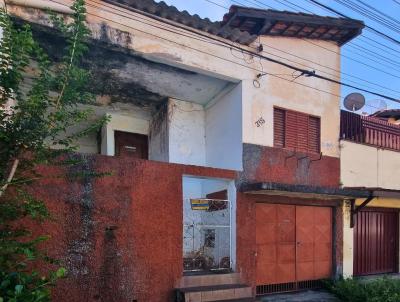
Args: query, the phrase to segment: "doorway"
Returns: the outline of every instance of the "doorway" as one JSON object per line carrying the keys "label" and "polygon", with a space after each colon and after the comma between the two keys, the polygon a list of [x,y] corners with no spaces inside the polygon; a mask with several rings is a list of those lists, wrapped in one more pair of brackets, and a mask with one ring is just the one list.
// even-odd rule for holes
{"label": "doorway", "polygon": [[234,261],[232,253],[233,247],[232,239],[233,235],[231,226],[234,218],[232,214],[233,204],[234,200],[229,193],[233,184],[229,181],[220,179],[193,177],[188,176],[183,178],[183,270],[186,274],[220,273],[230,272],[234,266]]}
{"label": "doorway", "polygon": [[140,134],[120,131],[114,131],[115,149],[115,154],[116,156],[136,158],[139,159],[148,159],[148,136]]}
{"label": "doorway", "polygon": [[399,214],[398,210],[373,208],[368,208],[361,211],[355,216],[354,237],[354,275],[358,276],[374,274],[393,273],[398,273],[398,218]]}

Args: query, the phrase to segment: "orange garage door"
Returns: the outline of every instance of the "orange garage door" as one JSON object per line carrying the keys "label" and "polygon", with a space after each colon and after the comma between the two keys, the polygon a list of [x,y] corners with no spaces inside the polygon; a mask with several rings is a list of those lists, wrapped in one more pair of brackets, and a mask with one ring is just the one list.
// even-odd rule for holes
{"label": "orange garage door", "polygon": [[331,277],[332,267],[332,210],[328,207],[300,206],[291,205],[265,204],[258,203],[256,211],[256,227],[257,261],[256,274],[258,286],[288,284],[287,290],[292,290],[297,288],[297,283],[301,281],[317,280]]}

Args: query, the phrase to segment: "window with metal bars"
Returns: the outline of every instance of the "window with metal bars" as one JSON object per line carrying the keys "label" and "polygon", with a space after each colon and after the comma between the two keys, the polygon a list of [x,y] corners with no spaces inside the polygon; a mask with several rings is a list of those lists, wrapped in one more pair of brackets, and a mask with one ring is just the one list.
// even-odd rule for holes
{"label": "window with metal bars", "polygon": [[276,147],[285,148],[301,152],[314,153],[320,153],[320,118],[318,117],[295,111],[274,107],[274,146]]}

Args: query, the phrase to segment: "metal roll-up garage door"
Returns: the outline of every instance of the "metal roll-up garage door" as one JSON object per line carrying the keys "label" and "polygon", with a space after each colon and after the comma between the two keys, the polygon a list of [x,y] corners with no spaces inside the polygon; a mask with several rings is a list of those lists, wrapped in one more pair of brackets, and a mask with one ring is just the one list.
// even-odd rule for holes
{"label": "metal roll-up garage door", "polygon": [[368,208],[359,212],[355,215],[354,238],[354,276],[388,273],[394,273],[398,272],[398,217],[399,215],[397,210],[372,208]]}

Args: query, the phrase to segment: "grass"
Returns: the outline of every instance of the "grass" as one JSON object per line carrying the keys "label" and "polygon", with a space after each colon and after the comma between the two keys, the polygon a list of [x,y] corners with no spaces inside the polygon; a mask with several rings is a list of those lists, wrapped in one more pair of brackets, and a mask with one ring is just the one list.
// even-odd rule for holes
{"label": "grass", "polygon": [[385,277],[372,280],[342,279],[327,283],[327,288],[341,300],[343,301],[360,302],[396,302],[400,301],[400,280]]}

